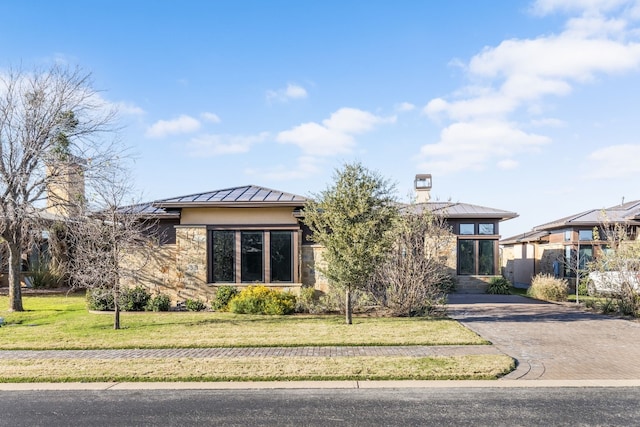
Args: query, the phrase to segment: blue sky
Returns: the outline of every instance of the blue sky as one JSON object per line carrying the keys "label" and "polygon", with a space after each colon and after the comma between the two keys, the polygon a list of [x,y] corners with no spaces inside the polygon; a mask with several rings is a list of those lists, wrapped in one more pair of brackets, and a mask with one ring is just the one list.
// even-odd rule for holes
{"label": "blue sky", "polygon": [[527,231],[534,226],[587,209],[600,208],[640,198],[640,0],[582,0],[314,1],[160,1],[64,1],[4,1],[0,1],[0,72],[10,66],[43,67],[59,61],[89,71],[103,98],[120,108],[121,139],[135,152],[135,180],[143,199],[150,200],[250,184],[306,195],[326,189],[336,168],[355,159],[395,182],[402,199],[410,193],[416,172],[433,174],[433,199],[464,202],[517,212],[521,216],[500,225],[503,238]]}

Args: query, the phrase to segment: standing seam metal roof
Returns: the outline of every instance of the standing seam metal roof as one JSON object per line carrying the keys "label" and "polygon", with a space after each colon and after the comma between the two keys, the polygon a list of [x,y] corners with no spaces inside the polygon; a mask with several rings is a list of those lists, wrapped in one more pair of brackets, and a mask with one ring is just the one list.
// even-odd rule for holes
{"label": "standing seam metal roof", "polygon": [[420,212],[426,208],[435,214],[441,214],[450,218],[498,218],[505,220],[517,217],[517,213],[482,206],[456,202],[427,202],[422,204],[412,205],[408,205],[404,208],[413,208]]}
{"label": "standing seam metal roof", "polygon": [[156,206],[174,205],[172,206],[195,204],[210,204],[253,203],[281,203],[286,204],[291,203],[298,204],[304,204],[307,199],[305,197],[289,193],[271,189],[252,185],[230,188],[159,200],[152,203]]}
{"label": "standing seam metal roof", "polygon": [[534,231],[546,230],[574,225],[597,225],[606,221],[615,222],[640,221],[640,200],[636,200],[604,209],[593,209],[569,216],[547,223],[534,227]]}

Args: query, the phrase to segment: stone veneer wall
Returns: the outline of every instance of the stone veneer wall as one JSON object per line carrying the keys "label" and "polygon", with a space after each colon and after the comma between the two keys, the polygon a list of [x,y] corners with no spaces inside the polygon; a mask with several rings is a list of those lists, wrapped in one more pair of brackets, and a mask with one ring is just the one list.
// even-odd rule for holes
{"label": "stone veneer wall", "polygon": [[495,277],[502,277],[499,275],[494,276],[457,276],[456,293],[485,293],[488,286],[488,282]]}
{"label": "stone veneer wall", "polygon": [[[500,267],[502,275],[511,283],[515,283],[515,274],[514,270],[515,258],[515,246],[513,245],[501,247],[500,254]],[[521,250],[521,245],[516,246]]]}
{"label": "stone veneer wall", "polygon": [[123,281],[125,285],[132,286],[139,284],[145,287],[152,293],[163,293],[170,296],[174,305],[178,302],[183,302],[187,299],[200,299],[208,303],[215,295],[215,287],[207,284],[207,252],[206,244],[207,240],[206,227],[202,226],[193,227],[176,227],[176,244],[157,247],[149,257],[141,252],[132,256],[139,260],[146,258],[143,268],[132,278]]}
{"label": "stone veneer wall", "polygon": [[[553,262],[559,256],[564,257],[565,246],[561,243],[549,243],[551,244],[538,245],[536,249],[536,254],[538,266],[538,273],[545,274],[553,275]],[[564,266],[561,269],[561,276],[563,276],[563,272]]]}
{"label": "stone veneer wall", "polygon": [[323,259],[322,253],[324,252],[324,247],[320,245],[302,245],[301,254],[301,275],[302,285],[306,287],[313,287],[318,290],[325,292],[328,290],[329,286],[327,278],[317,269],[318,264],[319,266],[326,265],[326,263]]}

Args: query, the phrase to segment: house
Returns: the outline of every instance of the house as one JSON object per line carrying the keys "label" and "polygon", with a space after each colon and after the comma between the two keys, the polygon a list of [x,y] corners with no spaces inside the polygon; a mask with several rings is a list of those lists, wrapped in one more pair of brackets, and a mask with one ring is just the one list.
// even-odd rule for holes
{"label": "house", "polygon": [[[29,206],[26,212],[26,217],[30,219],[30,229],[28,234],[29,242],[25,246],[22,256],[20,279],[22,286],[30,287],[37,286],[40,280],[40,285],[55,286],[59,283],[58,276],[48,274],[38,278],[44,270],[51,271],[57,263],[64,262],[64,258],[68,255],[66,248],[56,247],[62,243],[51,237],[51,229],[54,224],[67,222],[74,216],[78,214],[78,201],[85,199],[85,189],[84,170],[86,161],[74,156],[68,156],[63,160],[56,160],[48,159],[46,166],[46,204],[42,206]],[[8,287],[8,248],[4,245],[0,245],[0,287]]]}
{"label": "house", "polygon": [[628,226],[629,237],[634,240],[637,238],[640,225],[640,199],[603,209],[593,209],[540,225],[525,233],[504,239],[500,243],[502,247],[502,263],[503,275],[514,284],[530,285],[532,277],[541,273],[568,278],[572,286],[577,264],[581,270],[607,246],[603,227],[617,224]]}
{"label": "house", "polygon": [[[162,232],[161,246],[134,279],[151,290],[170,294],[174,302],[189,298],[212,299],[218,286],[232,284],[240,287],[258,283],[274,288],[296,292],[301,286],[312,286],[321,291],[329,289],[327,281],[318,270],[317,266],[321,265],[323,248],[309,240],[310,231],[300,222],[306,197],[253,185],[237,187],[159,200],[138,206],[138,213],[157,220],[157,225]],[[489,279],[499,273],[499,222],[515,217],[515,213],[463,203],[430,202],[431,175],[417,175],[415,183],[418,209],[427,209],[438,215],[444,215],[452,230],[452,253],[450,269],[458,278],[459,290],[476,291],[483,289]]]}

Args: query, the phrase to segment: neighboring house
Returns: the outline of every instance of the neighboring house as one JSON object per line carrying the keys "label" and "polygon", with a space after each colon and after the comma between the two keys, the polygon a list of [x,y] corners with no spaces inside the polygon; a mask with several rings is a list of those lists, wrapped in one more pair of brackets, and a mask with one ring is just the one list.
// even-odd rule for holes
{"label": "neighboring house", "polygon": [[[53,224],[66,222],[77,213],[76,209],[78,205],[77,201],[85,199],[84,160],[71,155],[65,161],[49,162],[46,167],[47,181],[46,192],[47,196],[44,208],[31,207],[26,216],[33,218],[31,241],[29,246],[22,255],[22,261],[21,282],[23,286],[30,287],[34,284],[34,273],[41,269],[50,270],[53,256],[51,248],[52,244],[57,244],[51,238],[50,231]],[[8,287],[8,256],[6,246],[0,244],[0,287]],[[55,255],[62,258],[67,255],[65,250],[60,250]],[[50,276],[53,281],[54,276]],[[62,261],[58,259],[54,261]]]}
{"label": "neighboring house", "polygon": [[575,267],[579,261],[579,269],[584,269],[587,263],[593,259],[607,245],[606,241],[597,239],[605,239],[603,227],[605,223],[610,225],[619,224],[627,226],[631,239],[636,240],[640,224],[640,199],[604,209],[593,209],[534,227],[532,231],[504,239],[500,243],[502,247],[502,261],[503,275],[514,284],[530,285],[532,277],[540,273],[575,279]]}
{"label": "neighboring house", "polygon": [[[212,299],[218,286],[232,284],[240,287],[258,283],[274,288],[296,292],[302,286],[312,286],[325,292],[329,285],[316,267],[322,263],[323,248],[308,239],[309,231],[301,222],[302,209],[306,200],[303,196],[251,185],[159,200],[138,206],[138,212],[155,220],[163,233],[161,247],[134,280],[152,290],[170,294],[175,302],[189,298]],[[429,175],[417,175],[416,189],[420,206],[445,217],[455,237],[449,266],[458,279],[459,288],[463,291],[482,290],[489,278],[499,274],[499,222],[515,217],[516,213],[461,203],[428,202],[428,193],[431,187]]]}

